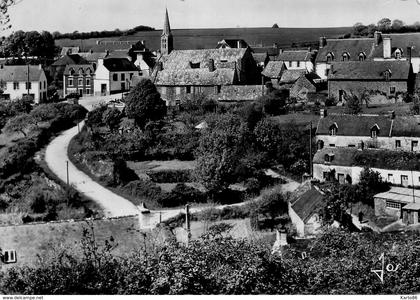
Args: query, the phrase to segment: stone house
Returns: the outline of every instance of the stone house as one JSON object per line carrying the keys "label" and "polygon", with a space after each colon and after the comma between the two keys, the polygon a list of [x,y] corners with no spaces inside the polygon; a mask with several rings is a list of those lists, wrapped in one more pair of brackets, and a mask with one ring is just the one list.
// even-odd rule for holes
{"label": "stone house", "polygon": [[276,59],[279,61],[283,61],[285,64],[288,70],[301,69],[310,72],[314,71],[314,59],[316,54],[310,49],[306,50],[283,50],[285,51],[280,50],[280,52]]}
{"label": "stone house", "polygon": [[323,111],[317,127],[316,136],[317,144],[319,149],[326,147],[369,148],[399,151],[420,152],[420,119],[415,116],[395,116],[394,114],[388,115],[325,115],[325,111]]}
{"label": "stone house", "polygon": [[77,94],[82,97],[83,96],[90,96],[94,94],[94,83],[95,73],[93,65],[70,65],[66,67],[63,77],[63,95],[64,97],[70,94]]}
{"label": "stone house", "polygon": [[58,89],[62,89],[63,87],[63,78],[66,67],[70,65],[86,65],[91,64],[87,60],[80,55],[78,54],[66,54],[55,61],[48,69],[50,77],[54,82]]}
{"label": "stone house", "polygon": [[346,95],[353,94],[362,99],[364,92],[370,95],[370,104],[378,104],[394,102],[402,102],[405,93],[410,93],[413,89],[413,75],[410,63],[405,61],[366,61],[364,62],[344,62],[331,64],[328,79],[328,93],[330,97],[341,103],[346,102]]}
{"label": "stone house", "polygon": [[99,59],[97,67],[95,72],[94,85],[94,95],[107,95],[120,92],[128,91],[131,85],[131,81],[135,75],[139,75],[139,72],[136,66],[130,61],[126,58],[109,58],[105,59]]}
{"label": "stone house", "polygon": [[322,86],[319,81],[319,76],[315,73],[307,73],[309,74],[304,74],[300,75],[300,76],[292,86],[290,89],[290,97],[295,99],[299,101],[308,101],[308,95],[312,94],[313,95],[322,89]]}
{"label": "stone house", "polygon": [[319,212],[324,202],[324,193],[319,189],[308,181],[300,186],[293,194],[288,204],[289,208],[288,213],[292,223],[296,228],[298,237],[307,237],[312,236],[320,232],[322,224],[322,221]]}
{"label": "stone house", "polygon": [[307,73],[306,69],[287,69],[283,71],[283,72],[280,79],[279,84],[281,87],[291,89],[301,76],[307,74]]}
{"label": "stone house", "polygon": [[410,203],[402,207],[403,216],[402,217],[404,223],[408,225],[418,225],[420,222],[420,202],[415,202],[417,203]]}
{"label": "stone house", "polygon": [[0,88],[3,92],[0,98],[7,100],[14,100],[19,99],[28,94],[33,99],[35,103],[40,103],[47,100],[47,77],[41,65],[6,65],[0,64]]}
{"label": "stone house", "polygon": [[360,61],[406,61],[410,63],[414,73],[420,72],[420,33],[384,34],[377,31],[372,38],[331,39],[321,37],[319,43],[319,51],[315,60],[315,69],[317,73],[321,78],[326,79],[328,75],[331,64],[335,62]]}

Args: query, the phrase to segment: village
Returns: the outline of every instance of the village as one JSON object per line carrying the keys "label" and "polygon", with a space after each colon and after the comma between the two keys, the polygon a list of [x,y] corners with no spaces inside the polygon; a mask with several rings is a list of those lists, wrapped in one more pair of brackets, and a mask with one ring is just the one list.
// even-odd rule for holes
{"label": "village", "polygon": [[[167,7],[161,14],[162,29],[145,28],[115,36],[81,38],[81,33],[73,33],[73,37],[17,31],[0,43],[0,223],[1,291],[6,294],[103,294],[371,294],[414,293],[420,286],[408,280],[419,275],[417,260],[420,222],[420,32],[396,30],[397,22],[383,19],[371,28],[360,23],[349,29],[353,33],[322,30],[294,43],[278,39],[278,27],[267,28],[231,29],[229,35],[216,29],[197,29],[203,40],[185,30],[171,28],[171,12]],[[388,286],[371,272],[381,253],[406,268],[399,273],[387,274]],[[51,54],[29,50],[27,45],[38,37]],[[337,256],[352,260],[356,269],[343,266]],[[338,288],[339,277],[352,283]],[[239,273],[250,279],[232,279]]]}

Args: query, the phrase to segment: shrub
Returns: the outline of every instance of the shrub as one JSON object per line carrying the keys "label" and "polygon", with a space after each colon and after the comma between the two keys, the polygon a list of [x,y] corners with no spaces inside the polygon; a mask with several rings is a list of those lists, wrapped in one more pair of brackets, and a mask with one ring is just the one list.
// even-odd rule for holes
{"label": "shrub", "polygon": [[162,194],[158,200],[159,204],[163,207],[174,207],[184,205],[190,203],[201,203],[206,201],[207,199],[204,193],[201,192],[194,188],[187,186],[184,184],[177,184],[175,188],[169,193]]}
{"label": "shrub", "polygon": [[174,183],[187,182],[191,181],[191,177],[192,171],[190,170],[161,170],[157,171],[150,171],[146,172],[149,177],[155,182],[160,183]]}
{"label": "shrub", "polygon": [[140,180],[133,181],[125,185],[122,189],[124,193],[127,193],[132,196],[141,198],[146,197],[153,200],[159,199],[160,195],[161,197],[162,192],[161,188],[158,186],[153,182],[149,180],[139,179]]}

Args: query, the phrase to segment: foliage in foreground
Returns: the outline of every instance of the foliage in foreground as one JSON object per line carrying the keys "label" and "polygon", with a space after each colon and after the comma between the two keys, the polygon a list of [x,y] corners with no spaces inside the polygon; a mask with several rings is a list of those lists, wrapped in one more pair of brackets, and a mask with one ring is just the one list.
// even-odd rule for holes
{"label": "foliage in foreground", "polygon": [[[99,247],[92,238],[92,234],[85,237],[82,243],[83,253],[81,261],[70,255],[62,253],[49,263],[36,268],[26,267],[4,271],[0,282],[2,291],[11,294],[15,293],[22,294],[411,294],[420,290],[420,270],[417,263],[420,249],[416,244],[419,234],[396,235],[369,233],[354,235],[344,231],[335,230],[329,231],[304,248],[306,257],[295,247],[287,249],[282,256],[270,254],[270,245],[259,241],[236,240],[219,232],[223,226],[212,230],[187,246],[173,242],[169,242],[163,246],[149,245],[126,258],[116,257],[111,254],[114,242],[107,242],[103,247]],[[380,269],[379,257],[383,252],[385,256],[385,264],[392,264],[399,267],[396,272],[385,272],[383,285],[371,269]]]}

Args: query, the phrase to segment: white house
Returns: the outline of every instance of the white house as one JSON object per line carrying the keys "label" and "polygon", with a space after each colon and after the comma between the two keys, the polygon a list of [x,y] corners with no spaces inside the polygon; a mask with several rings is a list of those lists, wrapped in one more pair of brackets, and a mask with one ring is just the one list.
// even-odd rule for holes
{"label": "white house", "polygon": [[94,95],[107,95],[111,94],[125,91],[129,90],[131,85],[131,81],[134,75],[139,75],[139,72],[135,65],[126,58],[110,58],[106,59],[98,59],[98,64],[95,72],[94,87]]}
{"label": "white house", "polygon": [[290,50],[280,51],[280,52],[277,58],[278,61],[282,61],[285,63],[287,70],[305,70],[308,72],[314,71],[314,65],[313,60],[316,54],[310,49],[306,50]]}
{"label": "white house", "polygon": [[0,87],[3,92],[1,96],[4,99],[9,100],[13,100],[21,98],[25,95],[27,95],[29,89],[29,95],[34,99],[35,103],[39,103],[47,99],[47,79],[44,71],[41,65],[0,65]]}

